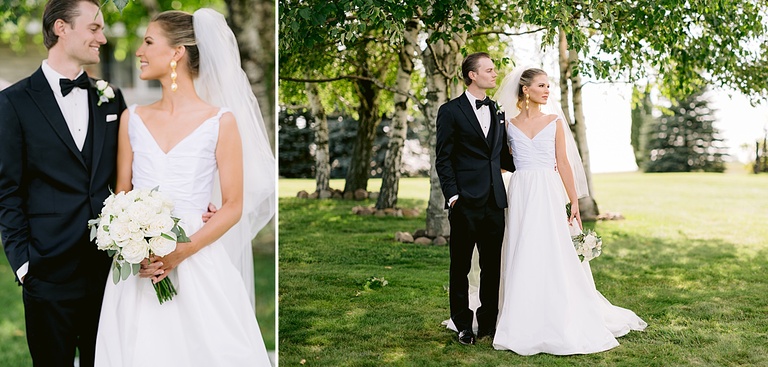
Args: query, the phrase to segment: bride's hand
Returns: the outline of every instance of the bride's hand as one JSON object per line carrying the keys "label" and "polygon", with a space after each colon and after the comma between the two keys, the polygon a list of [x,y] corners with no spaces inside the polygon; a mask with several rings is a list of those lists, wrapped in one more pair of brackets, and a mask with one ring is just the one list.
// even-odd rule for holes
{"label": "bride's hand", "polygon": [[195,252],[192,251],[193,247],[191,242],[185,242],[177,244],[176,250],[163,257],[155,257],[152,263],[157,262],[160,264],[158,272],[161,274],[155,274],[151,276],[153,283],[157,283],[164,279],[174,269],[183,261]]}
{"label": "bride's hand", "polygon": [[152,256],[151,262],[146,258],[140,263],[141,267],[139,272],[139,276],[143,278],[148,278],[158,276],[164,273],[161,267],[163,263],[159,261],[159,258],[155,256]]}
{"label": "bride's hand", "polygon": [[572,202],[571,205],[571,214],[568,221],[569,225],[573,225],[574,219],[576,220],[579,228],[579,230],[583,230],[583,228],[578,205],[578,202]]}

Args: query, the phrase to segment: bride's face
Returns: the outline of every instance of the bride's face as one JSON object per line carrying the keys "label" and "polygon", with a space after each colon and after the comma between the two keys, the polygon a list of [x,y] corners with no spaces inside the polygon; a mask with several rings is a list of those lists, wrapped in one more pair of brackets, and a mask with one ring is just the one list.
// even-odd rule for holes
{"label": "bride's face", "polygon": [[170,77],[171,70],[170,63],[174,58],[176,54],[176,49],[170,46],[167,38],[159,25],[154,22],[149,24],[143,40],[142,44],[136,52],[136,56],[139,58],[141,72],[139,77],[143,80],[152,80],[161,79],[165,77]]}
{"label": "bride's face", "polygon": [[550,86],[548,77],[545,73],[534,77],[532,82],[530,86],[524,88],[523,92],[529,94],[530,101],[540,104],[546,104],[549,97],[550,92],[549,90]]}

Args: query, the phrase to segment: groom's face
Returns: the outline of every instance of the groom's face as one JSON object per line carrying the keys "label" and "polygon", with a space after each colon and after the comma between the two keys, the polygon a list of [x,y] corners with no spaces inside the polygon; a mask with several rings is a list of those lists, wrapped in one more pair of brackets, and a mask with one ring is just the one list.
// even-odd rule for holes
{"label": "groom's face", "polygon": [[496,80],[497,74],[495,70],[495,66],[492,60],[488,58],[483,57],[478,60],[477,65],[477,70],[470,72],[474,75],[470,75],[470,77],[474,76],[473,83],[478,87],[482,89],[491,89],[496,87]]}
{"label": "groom's face", "polygon": [[78,3],[78,11],[79,15],[74,18],[71,24],[65,23],[61,20],[56,21],[64,24],[57,24],[56,29],[59,39],[57,45],[63,47],[67,56],[81,65],[97,64],[100,60],[99,53],[100,46],[106,44],[106,39],[103,33],[104,23],[103,17],[99,7],[92,3],[84,1]]}

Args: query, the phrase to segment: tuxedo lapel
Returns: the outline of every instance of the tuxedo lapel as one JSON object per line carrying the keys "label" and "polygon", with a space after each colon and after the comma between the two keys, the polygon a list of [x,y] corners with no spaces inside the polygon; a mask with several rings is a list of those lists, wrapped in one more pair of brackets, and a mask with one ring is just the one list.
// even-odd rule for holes
{"label": "tuxedo lapel", "polygon": [[92,152],[91,181],[92,181],[99,163],[104,143],[107,128],[106,121],[106,108],[100,108],[97,104],[99,97],[97,94],[96,88],[88,88],[89,101],[90,115],[93,119],[93,141],[92,139],[93,148]]}
{"label": "tuxedo lapel", "polygon": [[468,122],[479,136],[489,147],[486,137],[483,133],[476,115],[473,109],[474,108],[463,93],[459,98],[459,106],[462,111],[467,118]]}
{"label": "tuxedo lapel", "polygon": [[73,154],[81,163],[86,168],[86,164],[81,153],[77,147],[71,134],[60,108],[50,87],[42,71],[41,67],[30,77],[30,88],[28,91],[32,99],[53,129],[65,145],[70,149]]}
{"label": "tuxedo lapel", "polygon": [[502,131],[502,126],[499,125],[504,121],[499,121],[499,113],[496,108],[496,103],[492,103],[489,107],[491,112],[491,126],[492,128],[489,134],[493,133],[493,138],[491,141],[491,145],[495,145],[498,141],[500,135]]}

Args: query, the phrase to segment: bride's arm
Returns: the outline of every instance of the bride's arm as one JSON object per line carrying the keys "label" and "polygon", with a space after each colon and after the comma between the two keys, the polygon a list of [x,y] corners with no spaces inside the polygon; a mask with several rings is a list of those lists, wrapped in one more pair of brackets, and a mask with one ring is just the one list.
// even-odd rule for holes
{"label": "bride's arm", "polygon": [[118,193],[122,191],[129,192],[132,188],[132,163],[133,155],[128,132],[129,109],[125,109],[121,115],[118,136],[117,159],[117,164],[116,173],[117,177],[114,192]]}
{"label": "bride's arm", "polygon": [[220,209],[206,222],[204,226],[190,237],[191,242],[183,243],[178,243],[175,251],[168,255],[159,259],[162,263],[163,274],[156,278],[155,282],[162,280],[167,274],[185,259],[216,240],[239,221],[242,214],[243,186],[243,172],[242,143],[234,116],[230,113],[225,113],[220,120],[219,136],[216,151],[216,159],[219,172],[222,196],[222,204]]}
{"label": "bride's arm", "polygon": [[555,149],[557,168],[562,181],[566,190],[567,195],[571,205],[571,215],[568,219],[570,224],[575,217],[581,229],[581,221],[578,204],[578,197],[575,186],[574,177],[567,155],[566,148],[564,126],[559,120],[556,124]]}

